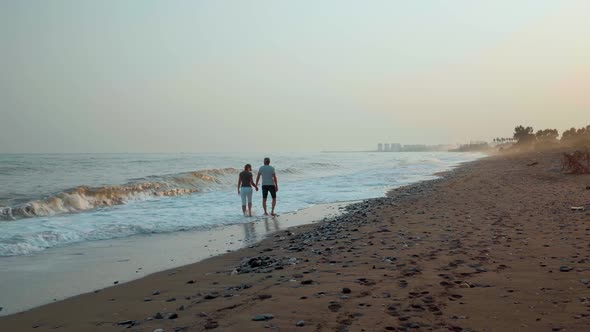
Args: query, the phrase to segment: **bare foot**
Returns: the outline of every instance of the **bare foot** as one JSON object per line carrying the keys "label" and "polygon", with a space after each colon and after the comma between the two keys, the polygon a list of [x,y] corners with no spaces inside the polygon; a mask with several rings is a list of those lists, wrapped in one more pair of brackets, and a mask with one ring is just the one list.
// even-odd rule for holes
{"label": "bare foot", "polygon": [[264,212],[264,215],[266,216],[270,215],[266,212]]}

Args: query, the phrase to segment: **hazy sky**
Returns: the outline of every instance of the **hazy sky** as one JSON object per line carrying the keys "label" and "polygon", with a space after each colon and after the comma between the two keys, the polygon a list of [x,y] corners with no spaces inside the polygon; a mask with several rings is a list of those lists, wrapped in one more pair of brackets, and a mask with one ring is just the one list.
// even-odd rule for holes
{"label": "hazy sky", "polygon": [[284,1],[168,1],[0,0],[0,152],[318,151],[324,149],[371,149],[379,142],[422,143],[456,143],[510,135],[517,124],[530,125],[536,129],[580,127],[590,124],[590,0],[484,0]]}

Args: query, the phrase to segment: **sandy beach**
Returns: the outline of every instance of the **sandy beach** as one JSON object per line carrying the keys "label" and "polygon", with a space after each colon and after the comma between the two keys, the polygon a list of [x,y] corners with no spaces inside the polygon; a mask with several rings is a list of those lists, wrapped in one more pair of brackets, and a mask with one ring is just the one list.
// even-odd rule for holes
{"label": "sandy beach", "polygon": [[[328,221],[282,230],[252,247],[214,257],[198,263],[154,274],[141,279],[47,305],[25,312],[0,318],[0,330],[5,331],[274,331],[590,331],[590,189],[590,176],[562,175],[559,151],[488,157],[462,166],[438,179],[396,189],[386,197],[352,204],[345,214]],[[571,210],[582,206],[586,210]]]}

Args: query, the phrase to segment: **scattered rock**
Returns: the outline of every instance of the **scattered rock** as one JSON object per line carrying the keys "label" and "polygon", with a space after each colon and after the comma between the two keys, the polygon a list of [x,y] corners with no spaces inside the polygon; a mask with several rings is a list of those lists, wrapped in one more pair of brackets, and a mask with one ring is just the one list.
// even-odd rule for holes
{"label": "scattered rock", "polygon": [[301,321],[296,322],[296,326],[301,327],[305,326],[305,321],[303,320],[299,320]]}
{"label": "scattered rock", "polygon": [[345,286],[342,290],[342,293],[346,294],[350,294],[351,293],[351,289],[346,287]]}
{"label": "scattered rock", "polygon": [[301,284],[306,285],[312,284],[314,282],[312,281],[314,280],[309,279],[301,281]]}
{"label": "scattered rock", "polygon": [[159,312],[158,312],[152,317],[155,319],[164,319],[164,316]]}
{"label": "scattered rock", "polygon": [[271,314],[259,314],[261,315],[256,315],[251,319],[254,321],[267,321],[272,319],[275,317]]}
{"label": "scattered rock", "polygon": [[153,295],[156,296],[154,295],[159,295],[160,293],[160,291],[158,290],[155,291],[151,294]]}
{"label": "scattered rock", "polygon": [[214,299],[218,297],[219,297],[219,293],[215,292],[211,292],[213,293],[207,293],[209,294],[205,295],[204,299],[211,300],[209,299]]}
{"label": "scattered rock", "polygon": [[123,320],[125,321],[121,321],[116,324],[119,325],[127,325],[132,326],[136,324],[138,322],[134,320]]}
{"label": "scattered rock", "polygon": [[568,266],[561,266],[559,269],[560,272],[568,272],[572,270],[573,270],[573,268]]}
{"label": "scattered rock", "polygon": [[176,298],[173,297],[168,299],[167,298],[166,302],[171,302],[176,301]]}
{"label": "scattered rock", "polygon": [[191,280],[187,281],[187,284],[193,284],[196,282],[194,280]]}
{"label": "scattered rock", "polygon": [[258,294],[258,299],[263,300],[267,299],[272,298],[272,295],[268,294],[260,294],[259,296]]}
{"label": "scattered rock", "polygon": [[160,328],[153,330],[153,332],[165,332],[165,330],[163,329]]}
{"label": "scattered rock", "polygon": [[342,306],[343,305],[337,302],[331,302],[328,307],[329,310],[333,312],[336,312],[340,310]]}
{"label": "scattered rock", "polygon": [[219,326],[218,322],[214,321],[210,321],[206,322],[204,326],[206,330],[207,329],[214,329],[218,327]]}
{"label": "scattered rock", "polygon": [[166,318],[170,320],[177,319],[178,317],[179,316],[175,313],[172,313],[168,314]]}
{"label": "scattered rock", "polygon": [[119,283],[119,281],[114,281],[113,284],[115,284],[115,285]]}

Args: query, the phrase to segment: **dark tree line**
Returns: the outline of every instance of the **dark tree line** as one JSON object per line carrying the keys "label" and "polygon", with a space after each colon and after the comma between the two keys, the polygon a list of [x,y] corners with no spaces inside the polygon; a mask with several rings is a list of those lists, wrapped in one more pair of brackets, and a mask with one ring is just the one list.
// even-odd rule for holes
{"label": "dark tree line", "polygon": [[555,145],[561,143],[566,145],[581,146],[586,146],[590,145],[590,125],[579,129],[572,128],[564,132],[559,140],[559,133],[557,129],[547,129],[539,130],[535,133],[533,127],[525,127],[520,125],[514,128],[513,140],[518,145],[528,145],[534,143],[544,145]]}

